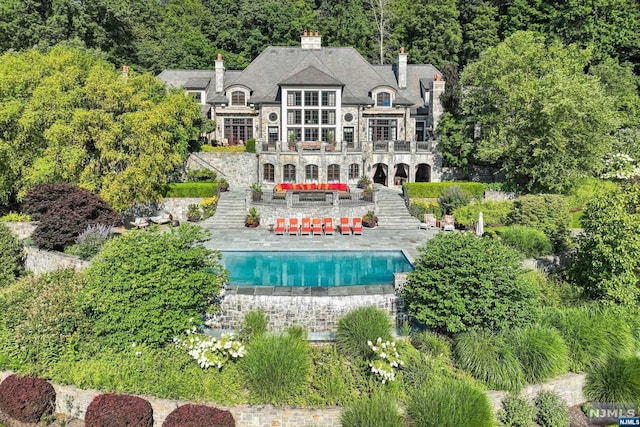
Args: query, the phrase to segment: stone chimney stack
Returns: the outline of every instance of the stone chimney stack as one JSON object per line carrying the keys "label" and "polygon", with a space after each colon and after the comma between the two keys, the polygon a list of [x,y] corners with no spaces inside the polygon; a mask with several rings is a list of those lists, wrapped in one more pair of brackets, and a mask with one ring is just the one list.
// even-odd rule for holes
{"label": "stone chimney stack", "polygon": [[123,65],[122,68],[122,74],[121,72],[122,77],[127,78],[129,75],[129,66],[125,65]]}
{"label": "stone chimney stack", "polygon": [[405,52],[404,47],[400,47],[400,52],[398,56],[398,85],[400,89],[405,89],[407,86],[407,55]]}
{"label": "stone chimney stack", "polygon": [[434,76],[434,78],[430,94],[431,118],[434,131],[437,126],[440,119],[444,113],[444,109],[440,100],[441,95],[445,92],[445,82],[441,74],[438,71]]}
{"label": "stone chimney stack", "polygon": [[220,93],[224,91],[224,72],[225,74],[224,62],[222,58],[222,54],[218,52],[217,58],[215,61],[215,92]]}
{"label": "stone chimney stack", "polygon": [[304,50],[320,50],[322,46],[321,43],[321,37],[318,31],[309,31],[305,30],[301,36],[301,48]]}

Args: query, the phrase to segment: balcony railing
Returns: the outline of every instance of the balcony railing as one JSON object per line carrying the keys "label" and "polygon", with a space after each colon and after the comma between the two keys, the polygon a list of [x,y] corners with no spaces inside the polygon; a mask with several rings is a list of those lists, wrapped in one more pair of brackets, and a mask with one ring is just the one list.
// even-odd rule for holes
{"label": "balcony railing", "polygon": [[410,152],[411,150],[411,142],[409,141],[394,141],[394,151],[399,152]]}
{"label": "balcony railing", "polygon": [[344,151],[349,152],[361,152],[366,145],[371,146],[373,152],[382,153],[392,152],[403,153],[410,153],[412,152],[425,153],[433,151],[434,140],[424,141],[382,140],[371,141],[339,142],[332,144],[320,141],[298,141],[294,143],[286,141],[274,142],[262,142],[257,145],[261,152],[269,152],[274,153],[279,151],[283,153],[295,153],[300,152],[308,154],[321,153],[340,153]]}

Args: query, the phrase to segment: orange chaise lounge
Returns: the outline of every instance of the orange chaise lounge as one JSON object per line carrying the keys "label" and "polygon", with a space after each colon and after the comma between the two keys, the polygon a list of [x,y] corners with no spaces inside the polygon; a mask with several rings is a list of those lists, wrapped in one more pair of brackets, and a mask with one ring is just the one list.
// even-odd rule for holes
{"label": "orange chaise lounge", "polygon": [[277,218],[275,227],[274,231],[276,235],[282,235],[284,234],[286,230],[285,219],[283,218]]}
{"label": "orange chaise lounge", "polygon": [[289,235],[297,235],[299,231],[298,219],[296,218],[290,218],[289,223]]}
{"label": "orange chaise lounge", "polygon": [[344,234],[351,235],[351,229],[349,223],[349,218],[345,217],[341,217],[339,227],[340,233],[344,235]]}
{"label": "orange chaise lounge", "polygon": [[312,235],[322,235],[322,223],[320,218],[313,218],[312,221]]}
{"label": "orange chaise lounge", "polygon": [[362,235],[362,219],[359,217],[354,217],[353,220],[353,234],[356,235]]}
{"label": "orange chaise lounge", "polygon": [[303,217],[301,221],[301,226],[300,235],[310,235],[311,231],[311,219],[307,217]]}
{"label": "orange chaise lounge", "polygon": [[329,217],[325,217],[323,221],[324,231],[325,235],[333,235],[334,233],[333,220]]}

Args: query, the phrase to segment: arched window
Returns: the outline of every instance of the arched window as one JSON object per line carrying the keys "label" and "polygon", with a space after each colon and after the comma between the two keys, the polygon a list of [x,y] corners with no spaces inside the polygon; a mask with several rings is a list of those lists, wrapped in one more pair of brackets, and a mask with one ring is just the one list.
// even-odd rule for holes
{"label": "arched window", "polygon": [[376,101],[376,106],[381,107],[391,107],[391,94],[388,92],[380,92],[377,94]]}
{"label": "arched window", "polygon": [[319,166],[311,164],[313,165],[306,165],[305,168],[305,181],[308,182],[317,182],[318,180],[318,167]]}
{"label": "arched window", "polygon": [[283,166],[283,182],[291,183],[295,183],[296,181],[296,169],[295,165],[291,164],[287,164]]}
{"label": "arched window", "polygon": [[274,165],[270,163],[266,163],[263,167],[263,180],[267,182],[274,182],[275,180],[275,170]]}
{"label": "arched window", "polygon": [[231,105],[234,106],[246,106],[245,92],[241,91],[233,91],[231,95]]}
{"label": "arched window", "polygon": [[349,165],[349,174],[348,178],[351,180],[359,179],[360,175],[359,168],[359,164],[354,163]]}
{"label": "arched window", "polygon": [[331,182],[335,183],[340,181],[340,166],[337,164],[332,164],[328,166],[327,173],[327,182]]}

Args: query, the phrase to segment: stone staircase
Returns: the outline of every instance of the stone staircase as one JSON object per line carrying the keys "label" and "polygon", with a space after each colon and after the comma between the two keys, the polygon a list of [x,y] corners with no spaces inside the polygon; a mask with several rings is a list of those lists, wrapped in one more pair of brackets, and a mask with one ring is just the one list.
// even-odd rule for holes
{"label": "stone staircase", "polygon": [[220,196],[215,214],[211,217],[199,223],[203,228],[212,229],[229,229],[244,228],[246,214],[245,199],[245,191],[236,189],[220,193]]}
{"label": "stone staircase", "polygon": [[400,189],[384,187],[380,185],[376,185],[377,194],[377,208],[378,226],[380,229],[399,230],[414,230],[418,231],[420,221],[410,215],[406,206]]}

